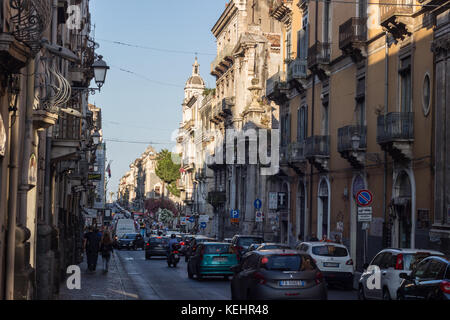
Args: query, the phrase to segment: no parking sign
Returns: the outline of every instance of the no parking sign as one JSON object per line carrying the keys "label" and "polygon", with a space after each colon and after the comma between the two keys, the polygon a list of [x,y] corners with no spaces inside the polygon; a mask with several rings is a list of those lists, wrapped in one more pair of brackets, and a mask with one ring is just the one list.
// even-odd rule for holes
{"label": "no parking sign", "polygon": [[371,205],[373,201],[373,194],[368,190],[361,190],[357,193],[356,197],[356,201],[358,205],[363,207],[367,207]]}

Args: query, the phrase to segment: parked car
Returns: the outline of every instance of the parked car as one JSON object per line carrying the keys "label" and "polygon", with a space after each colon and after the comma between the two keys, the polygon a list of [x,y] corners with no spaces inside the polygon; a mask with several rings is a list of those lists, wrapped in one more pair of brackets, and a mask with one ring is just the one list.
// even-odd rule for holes
{"label": "parked car", "polygon": [[289,245],[280,243],[260,243],[262,244],[257,243],[256,244],[252,244],[249,248],[248,251],[259,250],[263,250],[282,249],[291,249],[291,247]]}
{"label": "parked car", "polygon": [[229,276],[234,275],[230,268],[238,263],[237,256],[231,249],[231,244],[220,242],[205,242],[197,245],[197,248],[195,252],[189,260],[187,267],[188,276],[191,280],[194,276],[199,280],[206,276],[223,276],[228,279]]}
{"label": "parked car", "polygon": [[[410,275],[412,269],[425,258],[432,255],[440,256],[444,256],[442,252],[420,249],[409,249],[389,248],[381,251],[374,257],[370,264],[366,264],[363,272],[359,280],[358,296],[360,300],[369,299],[381,299],[388,300],[397,298],[397,292],[403,280],[400,276],[401,272]],[[369,289],[368,285],[371,280],[378,276],[380,284],[376,286],[371,285]],[[379,275],[376,274],[378,269]]]}
{"label": "parked car", "polygon": [[142,236],[140,234],[136,233],[127,233],[122,236],[122,237],[118,239],[117,243],[117,247],[119,250],[123,248],[136,250],[140,248],[144,249],[144,240]]}
{"label": "parked car", "polygon": [[169,238],[160,236],[151,236],[147,242],[145,246],[145,259],[148,260],[152,258],[150,257],[157,256],[167,256],[167,253]]}
{"label": "parked car", "polygon": [[188,262],[189,258],[195,253],[197,246],[199,243],[210,242],[216,242],[216,239],[211,238],[201,235],[196,235],[189,241],[189,245],[185,251],[185,261]]}
{"label": "parked car", "polygon": [[324,277],[328,284],[336,284],[336,283],[344,285],[348,289],[353,289],[354,269],[354,265],[350,255],[346,247],[343,245],[335,243],[313,242],[304,242],[298,245],[296,249],[307,253],[311,256],[318,267],[322,272]]}
{"label": "parked car", "polygon": [[225,237],[224,242],[229,243],[233,242],[232,241],[232,238],[226,238]]}
{"label": "parked car", "polygon": [[401,284],[397,292],[397,299],[402,300],[450,300],[450,257],[431,256],[424,259],[413,267],[409,276],[407,273],[400,273],[400,278],[404,279]]}
{"label": "parked car", "polygon": [[314,262],[311,256],[305,253],[294,250],[286,250],[276,249],[272,250],[252,251],[245,254],[242,258],[240,263],[232,268],[234,274],[231,283],[231,292],[232,300],[266,300],[309,299],[326,300],[328,295],[326,285],[321,272]]}
{"label": "parked car", "polygon": [[239,259],[240,258],[248,251],[250,246],[253,244],[260,244],[264,242],[263,238],[258,236],[244,235],[235,235],[232,240],[232,247],[238,255]]}

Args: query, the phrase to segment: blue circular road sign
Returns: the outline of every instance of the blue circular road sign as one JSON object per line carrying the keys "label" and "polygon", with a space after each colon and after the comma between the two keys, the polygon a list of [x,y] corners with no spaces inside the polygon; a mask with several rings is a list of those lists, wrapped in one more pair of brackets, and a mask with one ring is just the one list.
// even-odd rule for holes
{"label": "blue circular road sign", "polygon": [[254,206],[258,211],[262,206],[262,201],[260,199],[256,199],[254,202]]}
{"label": "blue circular road sign", "polygon": [[368,190],[361,190],[357,193],[356,198],[356,200],[357,204],[364,207],[369,206],[371,205],[373,201],[373,197],[372,193]]}
{"label": "blue circular road sign", "polygon": [[195,219],[192,215],[188,220],[189,222],[194,223],[195,221]]}
{"label": "blue circular road sign", "polygon": [[207,224],[206,222],[202,222],[200,225],[201,228],[204,229],[206,228]]}

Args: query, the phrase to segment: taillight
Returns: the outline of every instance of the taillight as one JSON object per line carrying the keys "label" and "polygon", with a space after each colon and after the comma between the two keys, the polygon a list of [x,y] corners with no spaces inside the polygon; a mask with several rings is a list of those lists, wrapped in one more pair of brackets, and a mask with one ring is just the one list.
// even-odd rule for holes
{"label": "taillight", "polygon": [[440,285],[440,288],[444,293],[449,294],[450,294],[450,282],[448,281],[442,281]]}
{"label": "taillight", "polygon": [[395,270],[403,270],[403,254],[398,254],[397,257],[396,263]]}
{"label": "taillight", "polygon": [[319,270],[316,274],[315,278],[316,284],[320,284],[323,280],[323,275]]}
{"label": "taillight", "polygon": [[264,284],[266,283],[266,279],[265,279],[264,275],[258,272],[257,271],[254,275],[254,279],[258,281],[260,284]]}
{"label": "taillight", "polygon": [[181,242],[180,245],[183,246],[185,245],[185,242]]}
{"label": "taillight", "polygon": [[147,242],[146,246],[150,246],[149,242],[148,244]]}
{"label": "taillight", "polygon": [[347,261],[346,264],[347,265],[353,265],[353,260],[351,259]]}
{"label": "taillight", "polygon": [[176,254],[180,253],[177,251],[172,252],[175,254]]}

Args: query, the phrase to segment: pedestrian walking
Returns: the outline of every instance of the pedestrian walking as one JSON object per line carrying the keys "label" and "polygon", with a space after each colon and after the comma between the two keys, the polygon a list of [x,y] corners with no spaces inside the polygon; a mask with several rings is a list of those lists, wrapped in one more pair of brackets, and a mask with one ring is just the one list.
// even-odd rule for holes
{"label": "pedestrian walking", "polygon": [[96,268],[98,257],[99,248],[100,240],[98,236],[98,232],[96,229],[95,231],[93,227],[90,227],[87,233],[85,234],[83,247],[86,253],[88,268],[89,271],[93,272],[97,269]]}
{"label": "pedestrian walking", "polygon": [[103,264],[103,270],[105,273],[108,272],[109,263],[113,249],[113,244],[110,233],[106,231],[103,236],[100,246],[100,251],[102,256]]}
{"label": "pedestrian walking", "polygon": [[319,241],[318,237],[317,239],[315,232],[314,234],[313,232],[310,238],[310,241]]}
{"label": "pedestrian walking", "polygon": [[298,239],[296,243],[296,248],[303,242],[303,238],[302,234],[299,234],[298,237]]}

